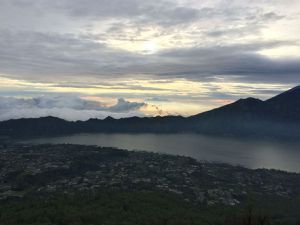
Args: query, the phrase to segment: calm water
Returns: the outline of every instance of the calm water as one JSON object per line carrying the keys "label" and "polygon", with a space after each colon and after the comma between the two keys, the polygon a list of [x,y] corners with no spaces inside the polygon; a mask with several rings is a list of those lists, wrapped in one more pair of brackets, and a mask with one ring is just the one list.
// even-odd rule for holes
{"label": "calm water", "polygon": [[194,134],[79,134],[67,136],[46,138],[33,139],[25,142],[38,143],[51,143],[53,144],[60,143],[83,144],[115,147],[123,149],[134,150],[141,150],[189,156],[201,160],[224,162],[232,164],[239,164],[251,168],[271,168],[296,172],[300,172],[300,143],[295,143],[266,141],[241,140],[229,138],[210,137]]}

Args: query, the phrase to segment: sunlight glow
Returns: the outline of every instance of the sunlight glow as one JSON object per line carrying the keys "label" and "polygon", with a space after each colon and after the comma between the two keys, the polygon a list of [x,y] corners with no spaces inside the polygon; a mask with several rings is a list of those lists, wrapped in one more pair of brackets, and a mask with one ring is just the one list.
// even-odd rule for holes
{"label": "sunlight glow", "polygon": [[144,52],[148,54],[152,54],[156,52],[158,49],[158,48],[157,44],[153,41],[148,41],[144,43],[143,48],[144,48]]}
{"label": "sunlight glow", "polygon": [[300,47],[298,46],[285,46],[276,48],[269,49],[265,49],[261,51],[258,52],[259,54],[272,58],[292,57],[300,57]]}

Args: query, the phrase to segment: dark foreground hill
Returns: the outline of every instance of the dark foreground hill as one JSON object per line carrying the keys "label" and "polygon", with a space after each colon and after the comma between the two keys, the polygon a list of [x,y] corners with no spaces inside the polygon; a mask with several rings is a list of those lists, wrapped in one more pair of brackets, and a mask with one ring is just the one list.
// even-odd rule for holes
{"label": "dark foreground hill", "polygon": [[47,135],[57,135],[84,132],[102,132],[106,133],[119,132],[140,133],[144,132],[157,133],[170,133],[187,132],[208,134],[215,135],[224,135],[260,137],[292,138],[296,139],[300,137],[300,88],[299,86],[265,101],[253,98],[241,99],[235,102],[216,109],[195,115],[190,117],[172,116],[143,118],[136,117],[120,119],[114,119],[110,117],[103,120],[93,119],[86,121],[69,122],[58,118],[50,117],[31,119],[24,119],[12,120],[0,122],[0,136],[24,136]]}

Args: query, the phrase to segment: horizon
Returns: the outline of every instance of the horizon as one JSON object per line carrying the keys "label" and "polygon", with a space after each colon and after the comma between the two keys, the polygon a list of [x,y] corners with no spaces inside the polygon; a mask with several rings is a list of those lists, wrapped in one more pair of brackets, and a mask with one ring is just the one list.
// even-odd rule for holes
{"label": "horizon", "polygon": [[121,0],[105,1],[91,0],[82,5],[80,1],[62,0],[47,1],[21,0],[3,0],[0,10],[0,46],[2,50],[0,54],[0,111],[2,118],[9,119],[26,117],[61,116],[68,120],[78,120],[92,118],[102,119],[110,116],[115,118],[176,115],[190,116],[222,106],[242,98],[252,97],[264,100],[300,84],[300,33],[299,29],[300,13],[300,3],[296,0],[288,1],[233,1],[215,0],[211,1],[179,0],[173,1],[165,0],[146,2],[138,0]]}
{"label": "horizon", "polygon": [[[183,115],[177,114],[179,115],[170,114],[166,115],[156,114],[155,115],[137,114],[130,115],[121,113],[115,113],[112,115],[107,115],[103,114],[100,116],[94,116],[90,114],[84,116],[80,115],[81,111],[74,113],[74,110],[71,114],[72,116],[70,117],[70,111],[65,111],[65,108],[61,108],[61,101],[54,101],[57,105],[53,107],[55,110],[51,112],[48,110],[44,111],[42,115],[40,111],[34,115],[31,114],[33,109],[31,109],[27,112],[22,111],[21,114],[17,114],[13,116],[6,114],[0,116],[0,122],[3,122],[11,120],[28,119],[53,118],[60,119],[71,122],[82,121],[95,120],[93,119],[104,120],[109,118],[118,119],[122,119],[138,117],[139,118],[145,118],[168,117],[183,117],[187,118],[199,115],[206,112],[212,111],[216,109],[221,108],[228,105],[236,103],[241,100],[254,99],[264,102],[284,93],[288,93],[289,92],[294,91],[300,88],[300,85],[296,85],[298,86],[293,87],[278,94],[274,95],[269,98],[264,100],[250,96],[243,98],[237,99],[234,101],[205,111],[190,115]],[[23,99],[4,97],[4,98],[0,96],[0,103],[2,99],[17,101],[18,104],[21,103],[21,109],[23,104],[29,103],[33,102],[38,103],[38,98],[43,99],[41,97],[34,99]],[[119,107],[120,102],[124,100],[126,105],[129,106],[130,104],[135,105],[135,103],[126,102],[125,100],[118,99],[117,104],[110,107]],[[37,104],[35,106],[40,110],[46,108],[41,105]],[[60,98],[63,96],[56,96],[56,98]],[[89,103],[93,104],[96,102],[91,102]],[[56,113],[60,111],[59,115]],[[98,107],[98,105],[95,106]]]}

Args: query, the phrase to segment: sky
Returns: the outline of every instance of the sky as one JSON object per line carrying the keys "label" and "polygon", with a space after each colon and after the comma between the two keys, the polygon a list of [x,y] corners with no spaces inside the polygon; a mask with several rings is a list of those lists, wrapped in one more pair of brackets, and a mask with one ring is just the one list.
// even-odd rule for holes
{"label": "sky", "polygon": [[252,97],[265,99],[300,84],[300,0],[154,0],[150,1],[134,0],[0,0],[0,120],[28,117],[55,116],[69,120],[86,120],[90,118],[104,118],[108,116],[119,118],[134,116],[180,115],[188,116],[230,103],[241,98]]}

